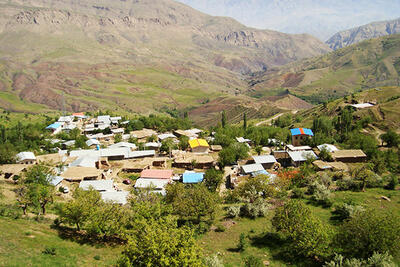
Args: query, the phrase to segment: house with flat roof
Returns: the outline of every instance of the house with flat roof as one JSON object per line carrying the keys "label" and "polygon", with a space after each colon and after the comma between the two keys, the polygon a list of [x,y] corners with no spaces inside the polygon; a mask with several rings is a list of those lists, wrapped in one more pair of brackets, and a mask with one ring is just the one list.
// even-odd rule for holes
{"label": "house with flat roof", "polygon": [[365,162],[367,159],[367,155],[361,150],[357,149],[355,150],[343,150],[333,151],[331,154],[334,161],[346,163],[354,163]]}
{"label": "house with flat roof", "polygon": [[314,152],[310,150],[311,151],[288,151],[288,154],[291,159],[292,165],[298,167],[309,159],[316,159],[318,158]]}
{"label": "house with flat roof", "polygon": [[113,191],[114,189],[113,184],[114,186],[113,180],[91,180],[93,181],[87,180],[85,181],[86,180],[80,182],[79,187],[80,188],[84,190],[88,190],[91,188],[92,188],[97,191],[101,192],[108,191]]}
{"label": "house with flat roof", "polygon": [[193,153],[208,153],[209,149],[209,145],[207,141],[204,139],[192,139],[194,140],[189,140],[189,145]]}
{"label": "house with flat roof", "polygon": [[201,183],[203,181],[204,177],[204,173],[199,173],[188,171],[186,171],[183,175],[183,183],[188,184],[192,184]]}
{"label": "house with flat roof", "polygon": [[45,128],[50,131],[51,131],[52,134],[55,135],[61,132],[62,130],[62,123],[58,122],[54,122],[56,123],[51,124]]}
{"label": "house with flat roof", "polygon": [[265,169],[271,169],[277,161],[275,157],[272,155],[261,155],[259,156],[253,156],[253,161],[258,164],[261,164],[264,168]]}
{"label": "house with flat roof", "polygon": [[22,164],[35,164],[36,162],[36,158],[33,152],[20,152],[15,156],[16,160],[17,163]]}

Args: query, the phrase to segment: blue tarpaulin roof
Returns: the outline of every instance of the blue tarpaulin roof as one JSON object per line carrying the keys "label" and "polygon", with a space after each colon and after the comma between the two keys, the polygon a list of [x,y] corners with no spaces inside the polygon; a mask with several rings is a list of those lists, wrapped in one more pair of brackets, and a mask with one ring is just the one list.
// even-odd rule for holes
{"label": "blue tarpaulin roof", "polygon": [[46,127],[46,129],[57,129],[62,126],[61,124],[56,122],[57,123],[54,123]]}
{"label": "blue tarpaulin roof", "polygon": [[183,176],[183,183],[198,183],[202,182],[204,177],[204,173],[184,173]]}
{"label": "blue tarpaulin roof", "polygon": [[294,136],[297,135],[305,135],[314,136],[314,135],[311,129],[303,128],[295,128],[290,130],[292,135]]}

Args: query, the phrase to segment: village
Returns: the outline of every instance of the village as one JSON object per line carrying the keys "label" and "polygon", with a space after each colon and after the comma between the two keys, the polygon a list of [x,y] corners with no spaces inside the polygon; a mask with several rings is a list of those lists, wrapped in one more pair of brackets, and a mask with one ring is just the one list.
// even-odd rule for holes
{"label": "village", "polygon": [[[73,149],[76,140],[67,141],[54,138],[49,141],[60,146],[52,154],[36,155],[32,152],[24,151],[17,154],[15,164],[5,164],[0,167],[0,173],[3,178],[16,181],[32,164],[46,164],[54,169],[51,182],[65,199],[70,199],[74,190],[78,187],[84,190],[92,188],[100,192],[104,201],[109,201],[123,205],[127,204],[130,193],[133,188],[140,189],[148,188],[165,196],[165,185],[172,183],[194,184],[203,182],[206,169],[214,168],[224,171],[223,182],[219,190],[220,194],[227,190],[236,188],[241,182],[259,175],[269,176],[268,182],[272,184],[280,171],[290,168],[298,168],[306,162],[311,162],[317,170],[349,171],[348,163],[366,162],[367,156],[362,150],[342,150],[331,144],[323,144],[314,148],[304,145],[304,141],[314,136],[312,129],[300,128],[291,129],[291,145],[276,139],[269,139],[269,145],[257,152],[251,140],[238,136],[235,141],[249,147],[251,156],[225,166],[218,165],[219,153],[224,147],[215,143],[214,132],[207,134],[202,129],[177,130],[169,132],[160,132],[150,129],[127,131],[126,126],[130,121],[123,121],[121,117],[112,117],[108,115],[93,117],[87,116],[83,113],[75,113],[69,116],[62,116],[55,122],[45,128],[54,136],[76,129],[87,138],[85,142],[87,149]],[[323,161],[320,157],[321,152],[330,155],[331,161]]]}

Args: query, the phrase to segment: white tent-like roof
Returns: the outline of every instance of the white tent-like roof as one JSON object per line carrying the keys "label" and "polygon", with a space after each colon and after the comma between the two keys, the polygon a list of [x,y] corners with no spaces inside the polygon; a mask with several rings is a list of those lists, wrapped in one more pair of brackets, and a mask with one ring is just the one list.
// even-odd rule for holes
{"label": "white tent-like roof", "polygon": [[113,185],[113,180],[86,180],[88,181],[83,180],[85,181],[81,181],[79,185],[79,188],[81,188],[84,190],[89,190],[91,186],[94,190],[99,191],[112,191],[114,190]]}
{"label": "white tent-like roof", "polygon": [[312,151],[289,151],[288,153],[291,159],[295,162],[303,162],[307,160],[309,158],[317,159],[318,158],[314,152]]}
{"label": "white tent-like roof", "polygon": [[259,156],[253,156],[253,158],[256,164],[257,163],[262,164],[275,163],[276,161],[275,157],[272,155],[263,155]]}
{"label": "white tent-like roof", "polygon": [[316,147],[321,151],[323,149],[327,150],[327,152],[332,152],[340,150],[335,146],[331,144],[323,144]]}
{"label": "white tent-like roof", "polygon": [[36,160],[36,158],[33,152],[21,152],[16,155],[17,162],[23,161],[26,160]]}
{"label": "white tent-like roof", "polygon": [[255,164],[250,164],[241,166],[243,171],[243,172],[247,174],[256,172],[263,171],[265,170],[263,166],[261,164],[257,163]]}
{"label": "white tent-like roof", "polygon": [[156,189],[164,189],[167,184],[171,182],[171,180],[169,179],[154,179],[140,178],[138,179],[137,179],[135,184],[135,188],[144,188],[153,187]]}
{"label": "white tent-like roof", "polygon": [[123,205],[127,204],[128,201],[127,201],[129,194],[129,192],[127,191],[103,191],[105,192],[100,192],[102,200],[107,202],[111,202]]}

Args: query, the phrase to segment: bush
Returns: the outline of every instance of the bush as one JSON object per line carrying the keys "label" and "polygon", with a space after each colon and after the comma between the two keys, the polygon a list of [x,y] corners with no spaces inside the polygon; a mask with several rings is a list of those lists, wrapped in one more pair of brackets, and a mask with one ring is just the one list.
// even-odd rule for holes
{"label": "bush", "polygon": [[292,191],[292,193],[291,197],[296,199],[300,199],[304,198],[305,194],[305,191],[301,188],[295,188]]}
{"label": "bush", "polygon": [[226,231],[226,227],[224,225],[220,224],[219,223],[216,227],[215,231],[218,232],[225,232]]}
{"label": "bush", "polygon": [[64,189],[65,191],[64,187],[60,186],[58,190],[59,192],[64,193]]}
{"label": "bush", "polygon": [[53,256],[57,254],[56,252],[56,248],[54,247],[46,247],[42,252],[43,254],[52,255],[53,255]]}
{"label": "bush", "polygon": [[13,219],[17,219],[21,217],[20,209],[15,205],[0,204],[0,216],[5,217],[11,218]]}
{"label": "bush", "polygon": [[258,217],[265,217],[269,210],[270,206],[267,202],[261,199],[259,199],[252,203],[248,203],[242,206],[240,212],[242,216],[247,217],[254,219]]}
{"label": "bush", "polygon": [[311,198],[311,199],[317,203],[317,204],[322,205],[325,207],[329,207],[332,206],[332,194],[330,190],[322,184],[316,183],[315,185],[315,189],[313,189],[314,192]]}
{"label": "bush", "polygon": [[244,261],[245,267],[263,267],[264,265],[261,259],[257,257],[253,256],[249,256],[247,257],[246,257]]}
{"label": "bush", "polygon": [[216,255],[212,255],[203,259],[203,262],[206,267],[224,267],[223,261]]}
{"label": "bush", "polygon": [[335,206],[335,211],[332,213],[334,213],[336,218],[341,221],[353,218],[355,216],[360,213],[364,211],[364,209],[362,206],[354,205],[346,203],[342,203]]}
{"label": "bush", "polygon": [[399,184],[399,180],[397,176],[393,174],[388,177],[388,181],[389,181],[385,188],[391,190],[395,190],[397,185]]}
{"label": "bush", "polygon": [[346,259],[341,255],[335,255],[334,259],[332,261],[328,262],[325,263],[324,267],[394,267],[398,266],[393,262],[393,257],[391,256],[387,253],[380,254],[375,252],[369,259],[365,261],[365,260],[354,258]]}
{"label": "bush", "polygon": [[237,247],[240,252],[246,251],[245,250],[248,246],[248,241],[246,236],[245,233],[241,233],[239,239],[239,241]]}
{"label": "bush", "polygon": [[394,256],[400,253],[400,218],[390,212],[378,209],[368,210],[360,213],[344,223],[339,229],[336,239],[338,245],[343,252],[345,256],[352,257],[358,257],[366,259],[372,256],[374,252],[381,253],[387,252]]}
{"label": "bush", "polygon": [[94,259],[98,261],[99,260],[102,258],[98,255],[96,255],[95,254]]}
{"label": "bush", "polygon": [[235,218],[239,216],[240,214],[241,207],[239,206],[229,206],[227,209],[227,217],[231,218]]}

